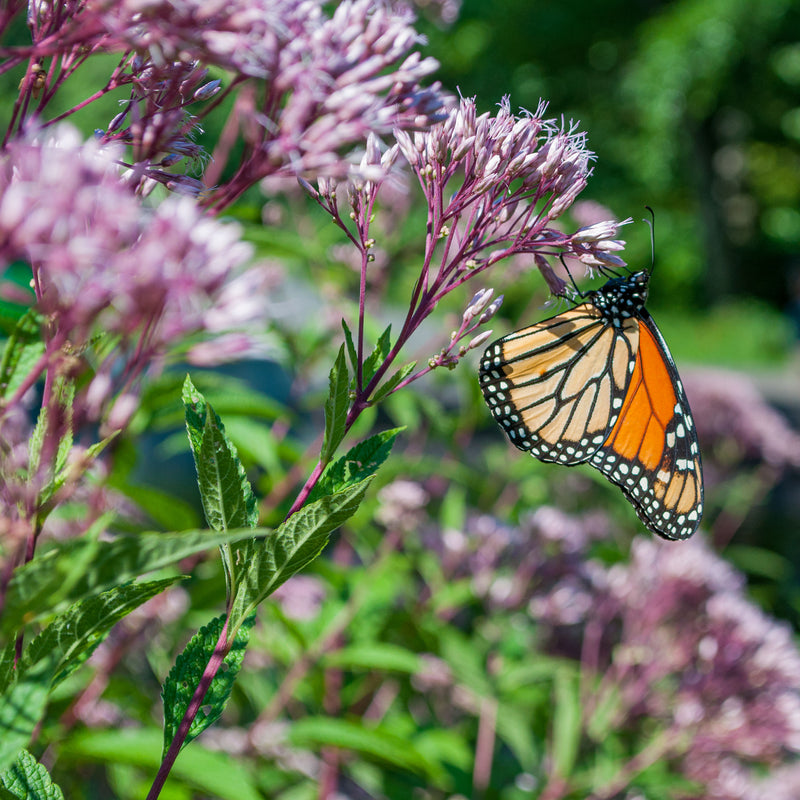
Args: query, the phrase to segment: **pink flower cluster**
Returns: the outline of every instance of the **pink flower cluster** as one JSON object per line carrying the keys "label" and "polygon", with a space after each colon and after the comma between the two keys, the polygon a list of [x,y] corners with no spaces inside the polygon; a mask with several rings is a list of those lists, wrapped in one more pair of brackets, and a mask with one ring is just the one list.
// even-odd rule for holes
{"label": "pink flower cluster", "polygon": [[396,132],[401,152],[416,175],[433,212],[432,227],[434,237],[447,237],[444,262],[436,277],[436,284],[448,287],[504,258],[520,253],[534,253],[540,266],[548,264],[541,256],[571,255],[589,266],[619,267],[624,263],[614,253],[625,245],[615,238],[620,223],[607,221],[570,235],[553,227],[553,222],[577,199],[590,174],[593,155],[586,147],[585,134],[544,117],[546,106],[543,102],[535,113],[512,114],[508,97],[502,101],[496,114],[478,115],[474,99],[462,98],[458,106],[450,111],[445,121],[422,133]]}
{"label": "pink flower cluster", "polygon": [[609,521],[601,513],[570,516],[554,508],[542,506],[520,527],[509,527],[486,515],[470,517],[461,530],[443,530],[422,512],[417,495],[424,491],[404,481],[403,491],[383,492],[379,517],[392,531],[408,516],[422,536],[425,548],[435,552],[447,581],[469,580],[486,613],[526,612],[536,628],[542,651],[579,661],[588,678],[583,698],[586,725],[596,712],[618,733],[655,742],[657,730],[663,735],[656,758],[702,786],[702,796],[714,800],[764,800],[782,782],[760,780],[762,768],[784,765],[782,780],[797,786],[797,769],[788,766],[800,751],[800,658],[789,626],[768,616],[746,597],[744,576],[713,552],[700,535],[678,545],[649,538],[634,539],[630,561],[609,567],[591,557],[594,542],[609,539]]}
{"label": "pink flower cluster", "polygon": [[[321,174],[345,177],[349,168],[349,150],[362,144],[369,133],[386,136],[396,128],[417,128],[438,119],[445,98],[438,84],[423,88],[422,83],[439,65],[412,49],[424,41],[412,26],[413,16],[408,7],[369,0],[342,0],[330,14],[320,0],[91,0],[60,4],[30,3],[29,20],[34,46],[6,49],[5,69],[28,63],[28,72],[13,116],[19,132],[29,120],[30,102],[38,99],[37,116],[47,125],[45,111],[54,94],[90,53],[118,53],[123,56],[105,86],[81,106],[126,86],[131,93],[121,100],[123,107],[102,133],[105,142],[116,141],[131,146],[133,173],[185,193],[200,194],[204,188],[199,180],[167,171],[184,156],[196,167],[208,157],[194,137],[201,133],[200,120],[228,95],[237,94],[229,132],[243,136],[246,145],[239,164],[228,169],[234,176],[204,201],[222,209],[258,180],[276,174],[311,177]],[[224,70],[230,78],[207,80],[208,69]],[[188,106],[215,98],[213,102],[189,115]],[[216,151],[221,163],[229,156],[228,142]],[[49,58],[47,71],[39,63]]]}
{"label": "pink flower cluster", "polygon": [[52,353],[66,347],[76,353],[94,336],[117,337],[123,352],[134,353],[127,369],[134,374],[156,357],[188,336],[204,329],[212,318],[215,331],[223,327],[220,317],[227,310],[229,328],[237,328],[249,320],[242,317],[242,308],[227,302],[222,308],[219,301],[229,284],[252,254],[250,246],[240,241],[240,227],[211,219],[187,198],[171,198],[154,208],[146,208],[126,184],[112,160],[116,152],[93,141],[83,143],[75,130],[64,128],[11,143],[0,163],[0,257],[5,264],[18,259],[31,265],[36,307],[48,318]]}
{"label": "pink flower cluster", "polygon": [[738,464],[746,460],[756,460],[778,469],[795,468],[800,466],[800,434],[791,428],[786,419],[766,402],[751,379],[742,373],[719,370],[704,370],[685,374],[684,382],[692,407],[701,439],[707,446],[727,455],[727,460]]}

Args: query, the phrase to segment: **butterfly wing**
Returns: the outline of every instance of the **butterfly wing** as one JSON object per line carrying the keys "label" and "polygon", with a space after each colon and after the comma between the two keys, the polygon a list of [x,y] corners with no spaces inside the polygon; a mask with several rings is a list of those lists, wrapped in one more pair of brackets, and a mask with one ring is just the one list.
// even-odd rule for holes
{"label": "butterfly wing", "polygon": [[641,519],[650,530],[668,539],[681,539],[690,537],[699,525],[703,509],[703,486],[701,461],[694,423],[681,381],[666,343],[648,312],[641,308],[638,313],[639,343],[631,377],[620,413],[606,441],[590,458],[589,462],[623,490]]}
{"label": "butterfly wing", "polygon": [[486,349],[480,367],[480,384],[488,406],[515,446],[530,453],[540,460],[572,465],[588,460],[604,445],[617,421],[625,399],[638,346],[639,326],[635,318],[624,319],[619,326],[612,326],[593,303],[583,303],[568,311],[497,340]]}

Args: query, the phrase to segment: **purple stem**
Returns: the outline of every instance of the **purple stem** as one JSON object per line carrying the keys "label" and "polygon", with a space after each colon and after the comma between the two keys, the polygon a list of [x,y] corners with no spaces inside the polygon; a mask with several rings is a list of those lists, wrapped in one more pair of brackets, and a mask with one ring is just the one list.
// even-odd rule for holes
{"label": "purple stem", "polygon": [[227,634],[229,618],[227,618],[218,639],[217,643],[167,752],[145,800],[157,800],[185,740],[195,716],[200,708],[211,683],[219,670],[230,648],[227,642]]}

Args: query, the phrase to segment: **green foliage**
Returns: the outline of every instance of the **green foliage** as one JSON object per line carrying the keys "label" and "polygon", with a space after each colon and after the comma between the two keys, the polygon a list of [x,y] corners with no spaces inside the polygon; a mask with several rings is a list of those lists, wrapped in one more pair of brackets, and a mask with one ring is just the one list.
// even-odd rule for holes
{"label": "green foliage", "polygon": [[260,529],[214,533],[204,530],[169,534],[147,533],[119,537],[109,542],[86,537],[59,543],[16,570],[8,587],[7,606],[0,625],[0,631],[6,634],[16,631],[23,621],[30,622],[56,612],[62,607],[106,591],[146,573],[172,565],[183,559],[223,543],[237,542],[268,533]]}
{"label": "green foliage", "polygon": [[363,378],[365,386],[371,381],[380,365],[385,359],[389,353],[391,348],[391,325],[389,325],[379,337],[373,350],[368,357],[364,360],[363,369]]}
{"label": "green foliage", "polygon": [[327,746],[342,748],[381,762],[385,762],[393,767],[422,774],[435,788],[440,788],[444,775],[440,767],[426,756],[425,750],[406,738],[378,727],[357,722],[327,717],[307,717],[292,724],[289,734],[289,741],[297,747],[318,749]]}
{"label": "green foliage", "polygon": [[225,434],[224,427],[213,409],[196,389],[187,375],[183,389],[183,401],[185,409],[186,425],[197,472],[198,485],[207,521],[214,530],[221,531],[244,527],[255,527],[257,520],[256,500],[234,446]]}
{"label": "green foliage", "polygon": [[341,491],[305,506],[278,527],[272,535],[252,546],[248,553],[243,574],[237,586],[231,612],[231,628],[235,631],[264,599],[295,573],[302,569],[317,557],[325,546],[331,533],[343,524],[357,509],[371,480],[367,478]]}
{"label": "green foliage", "polygon": [[[195,634],[185,649],[178,657],[164,685],[162,692],[164,711],[164,741],[162,754],[165,755],[187,710],[194,691],[215,649],[220,643],[220,637],[227,621],[224,615],[214,619]],[[251,629],[256,620],[254,615],[244,621],[237,631],[223,660],[223,666],[215,675],[203,699],[203,704],[193,719],[181,747],[186,745],[219,719],[229,698],[243,661]]]}
{"label": "green foliage", "polygon": [[0,774],[0,786],[7,792],[5,796],[21,800],[64,800],[64,796],[59,787],[52,782],[44,766],[38,763],[31,754],[23,750],[14,764]]}
{"label": "green foliage", "polygon": [[[201,742],[197,742],[183,752],[172,770],[170,783],[199,794],[221,800],[264,800],[251,768],[227,753],[203,748]],[[145,770],[151,777],[159,767],[162,733],[154,728],[118,730],[112,737],[106,729],[77,731],[63,746],[63,756],[80,763],[105,762],[111,765],[129,765]],[[131,800],[142,795],[131,795],[124,786],[120,786],[124,800]],[[193,796],[184,792],[183,797]]]}
{"label": "green foliage", "polygon": [[28,745],[35,729],[44,714],[50,689],[52,672],[58,656],[54,656],[40,661],[21,678],[16,680],[5,690],[0,698],[0,770],[6,770],[17,758],[20,750]]}
{"label": "green foliage", "polygon": [[[194,386],[187,374],[182,393],[187,431],[196,469],[198,486],[206,519],[213,530],[224,531],[239,527],[256,527],[258,520],[255,497],[235,447],[226,434],[223,424],[211,406]],[[248,565],[247,551],[253,546],[250,542],[232,546],[225,542],[220,548],[225,571],[228,599],[232,596],[236,580],[235,571],[240,558]]]}
{"label": "green foliage", "polygon": [[350,403],[350,396],[349,391],[350,381],[345,358],[345,346],[342,344],[330,374],[329,381],[329,396],[325,404],[325,429],[320,459],[323,464],[327,464],[330,460],[341,442],[346,432],[345,424]]}
{"label": "green foliage", "polygon": [[310,501],[348,489],[373,475],[388,457],[396,438],[404,428],[396,428],[372,436],[354,446],[346,454],[327,466],[309,496]]}
{"label": "green foliage", "polygon": [[14,329],[6,341],[0,365],[0,397],[7,398],[13,395],[45,351],[45,345],[41,337],[42,316],[34,310],[29,310],[18,320]]}
{"label": "green foliage", "polygon": [[120,586],[76,603],[44,629],[26,648],[17,668],[17,674],[23,675],[41,661],[46,660],[54,666],[51,684],[54,688],[87,659],[114,625],[132,611],[176,582],[180,578],[176,576],[170,578]]}

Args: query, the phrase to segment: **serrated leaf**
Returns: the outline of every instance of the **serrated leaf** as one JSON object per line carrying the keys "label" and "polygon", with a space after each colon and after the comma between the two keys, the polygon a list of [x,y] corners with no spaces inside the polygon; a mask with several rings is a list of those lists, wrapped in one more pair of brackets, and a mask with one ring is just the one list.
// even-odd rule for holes
{"label": "serrated leaf", "polygon": [[26,750],[22,750],[15,762],[0,774],[0,786],[8,792],[10,796],[18,800],[64,800],[64,795],[60,789],[51,779],[45,767],[41,764]]}
{"label": "serrated leaf", "polygon": [[373,403],[380,401],[390,393],[412,372],[416,365],[416,361],[405,365],[396,372],[375,391],[369,401]]}
{"label": "serrated leaf", "polygon": [[41,328],[42,316],[34,310],[29,310],[19,319],[14,330],[7,340],[0,363],[0,398],[11,397],[28,375],[36,363],[44,353],[45,346],[41,336]]}
{"label": "serrated leaf", "polygon": [[358,358],[351,331],[343,318],[341,322],[343,330],[348,354],[353,374],[357,374],[358,362]]}
{"label": "serrated leaf", "polygon": [[342,344],[329,377],[329,396],[325,404],[325,429],[320,459],[323,464],[328,463],[344,437],[347,414],[350,403],[349,384],[350,380],[344,353],[345,348]]}
{"label": "serrated leaf", "polygon": [[395,440],[403,428],[395,428],[372,436],[354,446],[345,454],[327,467],[309,496],[309,502],[313,502],[321,497],[339,492],[363,480],[376,472],[389,455]]}
{"label": "serrated leaf", "polygon": [[0,771],[6,770],[18,757],[21,750],[28,745],[35,729],[43,715],[46,707],[53,663],[56,658],[43,660],[19,680],[12,683],[0,697]]}
{"label": "serrated leaf", "polygon": [[146,573],[175,563],[186,557],[225,543],[233,543],[273,533],[268,529],[241,529],[220,533],[204,530],[175,533],[150,532],[120,537],[112,541],[99,541],[85,537],[56,544],[50,550],[15,570],[8,588],[6,603],[0,622],[0,634],[13,635],[24,621],[30,622],[57,611],[65,605],[112,588]]}
{"label": "serrated leaf", "polygon": [[55,460],[54,471],[56,475],[64,469],[73,444],[73,409],[75,393],[75,386],[74,381],[58,380],[55,394],[57,401],[61,407],[64,420],[64,434],[59,442]]}
{"label": "serrated leaf", "polygon": [[[225,615],[211,621],[196,634],[179,656],[164,685],[162,696],[164,707],[164,739],[162,757],[166,753],[185,714],[195,690],[214,651],[225,623]],[[255,615],[250,615],[236,631],[230,650],[223,660],[223,665],[211,682],[200,709],[192,722],[182,747],[195,738],[219,718],[224,709],[243,661],[251,629],[255,621]]]}
{"label": "serrated leaf", "polygon": [[391,325],[389,325],[380,336],[373,351],[364,361],[362,369],[363,379],[364,385],[368,384],[379,367],[389,354],[391,347]]}
{"label": "serrated leaf", "polygon": [[235,448],[225,433],[223,424],[212,408],[187,376],[184,383],[183,394],[187,431],[195,463],[201,498],[207,521],[217,531],[256,526],[258,517],[255,497]]}
{"label": "serrated leaf", "polygon": [[231,626],[233,631],[275,589],[317,557],[327,542],[330,534],[344,523],[357,509],[371,480],[369,478],[341,492],[323,498],[300,509],[287,520],[257,547],[253,548],[246,571],[238,583],[231,615]]}
{"label": "serrated leaf", "polygon": [[51,689],[62,681],[87,659],[114,625],[126,615],[179,580],[179,575],[160,580],[116,587],[97,596],[88,598],[73,605],[33,639],[24,652],[18,670],[23,676],[34,664],[57,653],[59,660],[55,665],[51,681]]}
{"label": "serrated leaf", "polygon": [[[72,411],[75,391],[74,383],[60,378],[54,384],[52,395],[52,404],[41,408],[36,424],[29,440],[29,474],[33,475],[39,469],[42,445],[49,432],[49,421],[53,412],[57,412],[60,417],[57,421],[57,428],[64,431],[58,444],[55,461],[49,474],[54,475],[64,468],[65,464],[73,443]],[[53,492],[53,479],[52,477],[40,493],[40,498],[45,501]]]}

